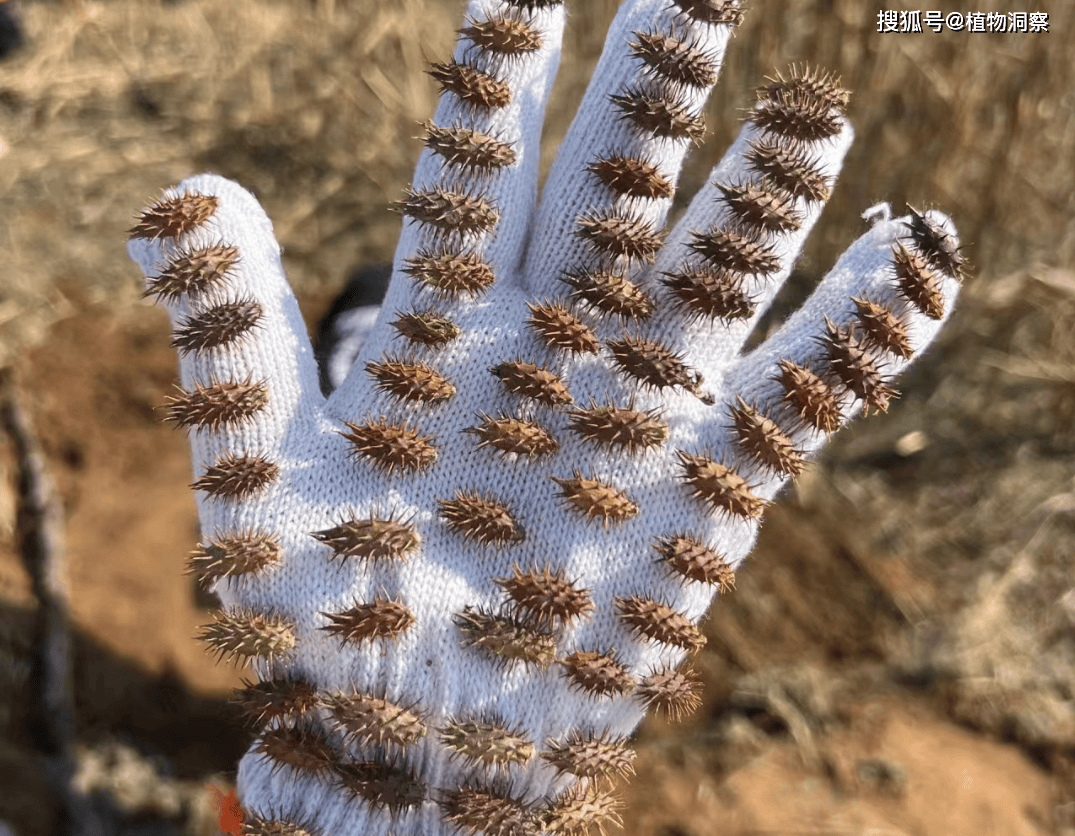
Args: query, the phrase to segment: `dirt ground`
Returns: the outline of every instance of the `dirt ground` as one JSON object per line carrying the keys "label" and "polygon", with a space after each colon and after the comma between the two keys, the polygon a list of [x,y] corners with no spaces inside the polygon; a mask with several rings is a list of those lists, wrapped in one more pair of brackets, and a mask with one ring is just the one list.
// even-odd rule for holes
{"label": "dirt ground", "polygon": [[[935,349],[899,384],[904,396],[888,412],[846,429],[768,514],[757,549],[704,626],[709,643],[695,664],[705,682],[704,706],[684,723],[648,720],[638,733],[638,775],[625,789],[624,832],[641,836],[937,836],[1075,834],[1075,223],[1075,71],[1068,57],[1075,7],[1042,1],[1052,23],[1046,35],[878,35],[875,6],[851,0],[805,0],[789,13],[778,0],[755,0],[732,48],[708,117],[711,135],[684,174],[687,196],[715,161],[764,75],[805,59],[837,70],[855,93],[851,114],[858,138],[840,185],[775,316],[786,312],[863,227],[856,214],[880,199],[941,207],[955,217],[973,265],[957,310]],[[0,64],[0,362],[14,366],[63,500],[74,629],[79,783],[124,833],[216,834],[212,785],[227,791],[248,738],[226,701],[242,672],[214,662],[192,637],[213,606],[183,571],[197,533],[186,439],[158,419],[176,374],[165,315],[141,299],[136,270],[124,257],[124,232],[136,211],[162,188],[195,171],[216,170],[255,188],[272,216],[305,314],[312,325],[354,269],[389,260],[399,223],[384,207],[401,193],[418,151],[416,122],[431,114],[437,96],[424,64],[447,55],[462,13],[459,2],[307,0],[23,2],[19,4],[28,45]],[[58,819],[26,719],[35,601],[16,546],[13,451],[0,443],[0,817],[19,836],[53,833]],[[550,159],[587,78],[615,3],[574,4],[546,145]]]}

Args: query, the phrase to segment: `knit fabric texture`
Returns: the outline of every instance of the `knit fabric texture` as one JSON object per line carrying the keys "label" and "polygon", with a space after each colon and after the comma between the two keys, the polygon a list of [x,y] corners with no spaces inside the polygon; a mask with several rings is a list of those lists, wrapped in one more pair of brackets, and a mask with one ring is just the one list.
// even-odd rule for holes
{"label": "knit fabric texture", "polygon": [[670,232],[663,232],[683,157],[704,131],[700,114],[741,11],[724,0],[629,0],[613,22],[601,60],[538,201],[539,142],[566,13],[554,0],[472,0],[453,58],[430,72],[445,89],[409,190],[396,206],[405,217],[391,284],[374,326],[356,317],[357,360],[332,396],[324,400],[306,329],[286,280],[270,222],[251,193],[213,174],[196,176],[165,192],[134,227],[128,250],[171,315],[183,389],[169,404],[170,417],[189,430],[202,535],[191,566],[224,605],[202,636],[215,653],[248,663],[259,678],[236,696],[258,736],[239,766],[238,793],[254,832],[284,832],[284,823],[323,834],[577,833],[617,818],[613,779],[632,771],[628,738],[649,708],[679,716],[697,705],[697,676],[680,663],[706,642],[698,623],[749,552],[764,508],[839,427],[861,411],[884,410],[894,393],[889,383],[930,344],[952,309],[962,262],[952,222],[937,211],[878,217],[783,327],[747,354],[743,343],[778,291],[828,197],[852,137],[845,93],[828,73],[796,70],[765,85],[739,137]]}

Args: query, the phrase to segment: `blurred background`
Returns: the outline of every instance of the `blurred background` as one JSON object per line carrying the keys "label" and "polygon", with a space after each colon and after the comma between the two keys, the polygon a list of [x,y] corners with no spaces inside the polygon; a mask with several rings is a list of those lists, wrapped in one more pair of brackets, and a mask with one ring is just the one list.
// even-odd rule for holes
{"label": "blurred background", "polygon": [[[897,0],[880,7],[858,0],[751,0],[707,113],[709,136],[687,165],[680,193],[689,198],[731,140],[764,77],[803,61],[835,71],[853,92],[850,116],[858,135],[839,186],[774,314],[790,311],[865,225],[859,213],[879,201],[942,209],[955,218],[971,267],[958,308],[935,349],[899,383],[904,395],[889,411],[846,429],[772,509],[735,593],[719,599],[705,627],[709,643],[694,664],[705,680],[704,706],[683,724],[649,720],[638,733],[638,776],[625,790],[625,833],[649,836],[1075,834],[1075,64],[1075,5],[1059,0],[979,0],[974,9],[931,0],[942,12],[1047,12],[1048,33],[878,33],[879,10],[926,10]],[[217,811],[211,785],[227,793],[248,738],[226,700],[243,672],[214,662],[192,638],[212,606],[183,571],[197,532],[185,438],[158,420],[176,373],[165,314],[142,299],[138,272],[125,257],[125,233],[142,205],[190,173],[214,170],[254,190],[273,219],[289,274],[311,327],[354,271],[390,261],[400,221],[386,207],[404,190],[420,148],[418,124],[436,107],[436,86],[423,70],[449,54],[464,8],[457,0],[22,0],[0,4],[0,12],[21,30],[21,45],[1,27],[0,130],[0,366],[12,366],[65,509],[74,657],[76,783],[118,833],[214,834]],[[33,720],[36,597],[19,551],[15,446],[0,443],[0,821],[20,836],[54,833],[62,820],[41,760]],[[545,158],[551,161],[597,58],[615,2],[572,2],[562,67],[546,127]]]}

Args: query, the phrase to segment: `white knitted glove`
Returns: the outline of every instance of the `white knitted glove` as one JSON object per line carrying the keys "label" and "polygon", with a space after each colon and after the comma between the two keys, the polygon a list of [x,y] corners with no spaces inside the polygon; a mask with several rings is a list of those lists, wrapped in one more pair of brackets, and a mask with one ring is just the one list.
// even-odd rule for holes
{"label": "white knitted glove", "polygon": [[277,832],[275,820],[326,834],[575,833],[617,816],[610,778],[632,771],[626,740],[649,707],[679,715],[697,704],[695,675],[676,667],[705,642],[697,623],[750,550],[764,507],[838,427],[861,409],[884,409],[894,393],[888,382],[929,344],[953,306],[962,259],[950,220],[936,212],[876,220],[781,331],[744,356],[741,345],[778,290],[827,198],[853,133],[842,116],[848,97],[827,74],[797,71],[764,87],[740,137],[666,239],[662,232],[683,156],[703,132],[700,114],[740,11],[732,0],[631,0],[619,11],[595,75],[538,203],[539,133],[559,51],[565,9],[556,0],[472,0],[453,60],[432,69],[445,91],[410,190],[398,207],[406,218],[388,297],[350,375],[326,403],[302,320],[284,276],[270,222],[249,192],[214,175],[189,178],[143,213],[129,250],[172,317],[184,391],[171,403],[171,417],[190,430],[203,539],[192,566],[219,593],[225,608],[202,636],[219,655],[244,657],[262,678],[239,695],[260,736],[240,764],[238,792],[256,832]]}

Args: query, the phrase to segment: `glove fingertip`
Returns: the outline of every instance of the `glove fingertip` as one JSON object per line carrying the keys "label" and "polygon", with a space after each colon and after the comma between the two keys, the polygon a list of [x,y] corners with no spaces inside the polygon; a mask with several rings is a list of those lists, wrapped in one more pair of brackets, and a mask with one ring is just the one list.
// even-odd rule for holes
{"label": "glove fingertip", "polygon": [[[252,193],[238,184],[214,174],[200,174],[164,191],[160,198],[142,212],[130,233],[128,253],[146,275],[146,294],[167,309],[172,320],[172,344],[179,354],[182,389],[169,403],[169,418],[190,431],[196,469],[208,465],[194,487],[219,501],[244,502],[276,480],[286,427],[299,417],[316,415],[321,403],[316,370],[304,322],[285,275],[271,222]],[[261,464],[272,466],[272,478],[246,470]]]}

